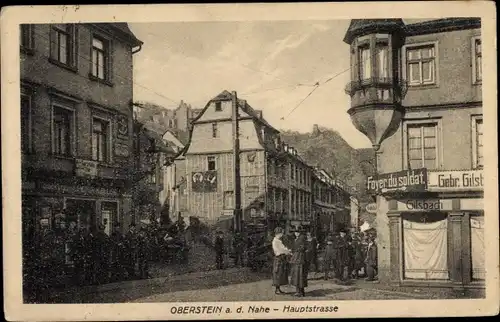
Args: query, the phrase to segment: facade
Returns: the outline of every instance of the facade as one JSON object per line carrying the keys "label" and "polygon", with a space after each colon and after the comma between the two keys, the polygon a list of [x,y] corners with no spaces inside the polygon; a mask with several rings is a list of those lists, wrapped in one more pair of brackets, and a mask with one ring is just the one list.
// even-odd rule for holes
{"label": "facade", "polygon": [[[240,151],[241,197],[244,223],[249,224],[265,225],[270,231],[279,225],[291,229],[298,224],[310,226],[314,223],[313,208],[313,193],[314,169],[301,158],[295,149],[282,142],[278,131],[265,121],[261,111],[256,111],[244,100],[238,100]],[[177,173],[176,177],[179,196],[179,207],[183,216],[196,216],[210,223],[214,223],[223,218],[231,218],[235,209],[234,182],[232,103],[232,94],[225,91],[207,103],[205,108],[193,122],[190,140],[188,144],[176,160]],[[334,199],[340,204],[346,204],[346,223],[350,222],[348,210],[350,203],[349,194],[343,190],[342,198]],[[184,166],[184,174],[179,170]]]}
{"label": "facade", "polygon": [[67,221],[73,221],[79,226],[95,226],[100,223],[105,225],[105,231],[109,233],[113,222],[121,222],[125,228],[131,221],[132,197],[130,193],[131,179],[129,170],[133,165],[132,149],[133,133],[132,89],[133,83],[132,55],[140,50],[142,42],[133,35],[126,23],[97,23],[93,24],[46,24],[22,25],[20,34],[21,56],[20,72],[21,78],[21,120],[23,227],[25,237],[30,238],[42,227],[50,227],[59,213],[64,213]]}
{"label": "facade", "polygon": [[404,25],[402,19],[353,20],[344,39],[350,46],[352,69],[351,82],[346,89],[351,98],[350,114],[355,126],[370,138],[376,153],[375,163],[378,174],[367,178],[367,188],[377,195],[377,227],[379,280],[403,285],[418,284],[458,287],[484,285],[484,238],[482,130],[482,105],[481,82],[482,76],[480,19],[449,18]]}

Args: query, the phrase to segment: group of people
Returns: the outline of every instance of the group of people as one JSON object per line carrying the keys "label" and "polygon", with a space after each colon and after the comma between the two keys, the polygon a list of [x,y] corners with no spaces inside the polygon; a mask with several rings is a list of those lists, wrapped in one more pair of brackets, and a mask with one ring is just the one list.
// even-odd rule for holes
{"label": "group of people", "polygon": [[[272,247],[274,255],[272,276],[276,294],[284,294],[280,287],[286,285],[293,285],[296,289],[295,296],[305,297],[305,289],[308,285],[308,278],[309,272],[319,272],[319,258],[318,253],[321,246],[311,232],[307,232],[303,227],[294,231],[294,239],[290,240],[289,236],[284,235],[284,231],[281,227],[277,227],[274,232],[274,238],[272,242]],[[365,274],[367,280],[375,280],[377,265],[377,251],[374,235],[370,234],[363,235],[353,230],[349,236],[343,228],[336,233],[327,237],[324,249],[322,266],[325,280],[329,279],[332,270],[335,279],[345,282],[349,279],[356,279]]]}

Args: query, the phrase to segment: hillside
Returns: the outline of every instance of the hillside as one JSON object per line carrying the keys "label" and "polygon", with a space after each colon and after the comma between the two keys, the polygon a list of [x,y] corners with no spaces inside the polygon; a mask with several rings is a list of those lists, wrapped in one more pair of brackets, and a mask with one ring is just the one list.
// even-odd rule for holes
{"label": "hillside", "polygon": [[313,132],[306,133],[302,133],[291,131],[282,131],[282,139],[288,144],[296,148],[299,154],[308,164],[322,168],[350,186],[356,188],[359,193],[364,186],[364,182],[365,178],[362,167],[359,163],[360,157],[357,150],[351,147],[342,137],[339,133],[331,129],[315,127]]}

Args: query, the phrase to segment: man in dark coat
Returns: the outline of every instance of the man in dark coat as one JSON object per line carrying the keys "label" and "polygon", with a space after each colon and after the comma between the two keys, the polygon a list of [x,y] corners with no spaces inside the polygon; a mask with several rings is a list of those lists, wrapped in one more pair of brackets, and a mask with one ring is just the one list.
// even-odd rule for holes
{"label": "man in dark coat", "polygon": [[224,264],[223,263],[224,246],[224,242],[223,235],[221,231],[218,231],[215,240],[214,244],[214,248],[216,253],[216,259],[215,257],[216,265],[217,269],[223,269]]}
{"label": "man in dark coat", "polygon": [[110,237],[110,267],[111,275],[110,277],[112,282],[116,282],[123,279],[125,274],[124,270],[125,264],[125,243],[124,238],[120,230],[120,224],[116,223]]}
{"label": "man in dark coat", "polygon": [[272,273],[273,281],[273,286],[275,286],[275,294],[283,294],[280,288],[283,285],[288,285],[288,274],[287,255],[291,253],[291,252],[283,243],[281,238],[283,237],[283,230],[280,226],[275,229],[275,237],[273,238],[272,245],[274,257],[273,260],[273,275]]}
{"label": "man in dark coat", "polygon": [[129,279],[134,279],[136,275],[135,269],[137,261],[137,237],[136,225],[132,223],[129,228],[129,230],[125,237],[126,245],[126,252],[127,258],[126,263],[126,267]]}
{"label": "man in dark coat", "polygon": [[371,235],[369,238],[369,242],[367,248],[366,260],[365,261],[366,265],[367,279],[365,280],[371,281],[375,280],[376,271],[377,265],[377,246],[373,237]]}
{"label": "man in dark coat", "polygon": [[[313,237],[311,232],[307,232],[306,245],[306,258],[307,270],[308,272],[313,271],[313,272],[317,273],[318,271],[318,262],[317,258],[318,258],[317,254],[318,244],[317,240],[314,236]],[[312,269],[313,265],[314,267],[314,271]]]}
{"label": "man in dark coat", "polygon": [[348,266],[349,262],[348,251],[348,242],[345,230],[340,228],[336,246],[338,254],[337,254],[336,277],[342,281],[348,280]]}
{"label": "man in dark coat", "polygon": [[334,237],[332,236],[328,236],[327,239],[324,256],[323,262],[324,280],[328,280],[330,272],[332,265],[335,269],[336,252],[337,253],[335,248],[334,241]]}
{"label": "man in dark coat", "polygon": [[306,239],[304,235],[304,229],[300,228],[295,233],[296,238],[292,250],[292,256],[290,262],[292,266],[291,271],[291,284],[296,287],[296,292],[295,296],[301,297],[305,297],[305,288],[308,284],[307,278],[306,255]]}
{"label": "man in dark coat", "polygon": [[149,278],[149,258],[150,244],[146,233],[145,228],[141,228],[137,237],[137,258],[138,266],[139,278],[144,279]]}

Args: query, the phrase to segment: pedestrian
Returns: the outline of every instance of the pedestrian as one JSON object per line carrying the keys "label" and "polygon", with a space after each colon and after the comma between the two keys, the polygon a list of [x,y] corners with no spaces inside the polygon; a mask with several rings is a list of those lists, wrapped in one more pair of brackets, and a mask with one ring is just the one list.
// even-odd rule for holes
{"label": "pedestrian", "polygon": [[243,261],[244,243],[242,236],[240,232],[235,232],[233,236],[233,249],[234,263],[235,267],[238,267],[239,265],[243,265]]}
{"label": "pedestrian", "polygon": [[125,236],[126,244],[126,256],[127,254],[126,263],[126,269],[128,274],[128,278],[133,280],[136,276],[135,268],[137,263],[137,235],[136,224],[132,223],[129,228],[129,230]]}
{"label": "pedestrian", "polygon": [[221,231],[217,231],[215,240],[214,245],[216,256],[215,260],[217,269],[223,269],[224,267],[223,259],[224,251],[224,242],[223,235]]}
{"label": "pedestrian", "polygon": [[[306,245],[306,255],[307,271],[317,273],[318,271],[318,244],[317,239],[313,236],[311,232],[307,232]],[[312,270],[313,265],[314,266],[314,270]]]}
{"label": "pedestrian", "polygon": [[351,271],[352,277],[353,279],[357,279],[364,265],[364,260],[362,251],[361,246],[361,239],[358,233],[354,231],[351,236],[351,244],[353,256],[352,261],[352,266]]}
{"label": "pedestrian", "polygon": [[95,251],[96,259],[95,257],[96,269],[95,271],[96,277],[95,279],[98,284],[104,284],[109,282],[110,269],[110,264],[109,259],[111,244],[108,236],[105,232],[105,226],[101,224],[98,225],[95,237]]}
{"label": "pedestrian", "polygon": [[337,270],[336,274],[338,279],[342,281],[347,281],[349,273],[348,272],[349,257],[348,256],[348,242],[345,229],[341,228],[339,231],[339,236],[337,240],[337,262],[336,266]]}
{"label": "pedestrian", "polygon": [[335,262],[336,249],[334,245],[334,240],[333,236],[328,236],[327,239],[324,256],[323,262],[324,280],[328,280],[331,268],[334,267],[335,269]]}
{"label": "pedestrian", "polygon": [[274,255],[273,264],[273,285],[275,288],[275,294],[284,294],[280,288],[283,285],[288,285],[288,272],[287,257],[291,252],[283,243],[282,239],[283,235],[283,230],[280,226],[275,229],[275,235],[272,241],[272,247]]}
{"label": "pedestrian", "polygon": [[296,238],[292,250],[292,256],[290,262],[292,266],[291,271],[291,284],[296,287],[296,291],[295,296],[301,297],[305,297],[305,288],[308,284],[307,277],[307,271],[305,254],[306,252],[306,239],[304,235],[304,229],[299,227],[295,233]]}
{"label": "pedestrian", "polygon": [[144,227],[141,227],[138,234],[137,239],[137,258],[138,266],[139,278],[144,279],[149,278],[149,257],[150,253],[149,252],[150,244]]}
{"label": "pedestrian", "polygon": [[125,268],[125,258],[124,254],[126,250],[125,245],[125,241],[120,229],[121,229],[120,223],[115,223],[113,230],[110,237],[110,270],[111,274],[110,279],[113,282],[121,281],[125,275],[124,266]]}
{"label": "pedestrian", "polygon": [[373,236],[369,236],[369,242],[367,248],[366,261],[365,259],[367,276],[366,280],[369,281],[373,281],[375,280],[377,264],[377,246],[376,244]]}

